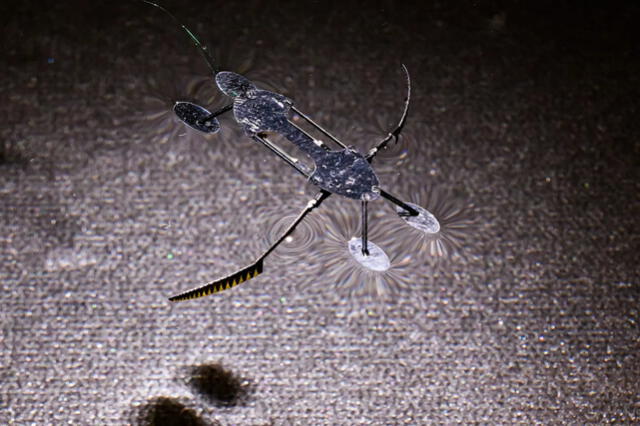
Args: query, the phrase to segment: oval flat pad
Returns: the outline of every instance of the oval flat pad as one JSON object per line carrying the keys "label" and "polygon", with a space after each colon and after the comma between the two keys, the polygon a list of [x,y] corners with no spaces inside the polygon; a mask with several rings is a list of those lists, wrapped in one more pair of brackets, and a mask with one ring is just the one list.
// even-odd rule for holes
{"label": "oval flat pad", "polygon": [[216,84],[223,93],[233,98],[240,97],[246,98],[249,97],[248,92],[258,89],[256,87],[251,81],[239,74],[227,71],[217,73],[215,78]]}
{"label": "oval flat pad", "polygon": [[211,114],[208,110],[198,105],[188,102],[176,102],[173,109],[177,117],[183,122],[194,129],[204,133],[215,133],[220,130],[220,124],[216,117],[208,118]]}
{"label": "oval flat pad", "polygon": [[367,247],[370,255],[362,255],[362,240],[357,237],[353,237],[348,243],[348,249],[353,258],[363,267],[372,271],[381,272],[388,270],[391,266],[391,262],[383,249],[370,241],[367,242]]}
{"label": "oval flat pad", "polygon": [[432,213],[418,205],[411,203],[405,203],[420,213],[416,216],[408,215],[404,209],[396,205],[396,212],[399,216],[402,219],[409,225],[416,229],[417,229],[426,234],[437,234],[440,230],[440,224],[436,217]]}

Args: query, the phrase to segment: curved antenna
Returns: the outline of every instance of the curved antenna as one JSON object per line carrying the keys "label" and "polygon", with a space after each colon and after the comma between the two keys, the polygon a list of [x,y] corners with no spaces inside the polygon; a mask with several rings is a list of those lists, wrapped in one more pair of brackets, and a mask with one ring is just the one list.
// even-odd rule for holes
{"label": "curved antenna", "polygon": [[406,76],[407,82],[407,94],[405,100],[404,110],[401,118],[399,122],[397,127],[391,132],[397,139],[397,137],[403,128],[406,122],[406,119],[408,114],[411,94],[411,82],[409,73],[407,67],[403,64],[401,64]]}
{"label": "curved antenna", "polygon": [[384,149],[392,138],[396,143],[400,134],[405,124],[409,109],[410,100],[411,92],[411,85],[410,76],[408,70],[404,64],[401,65],[405,73],[407,82],[407,94],[405,100],[403,113],[400,120],[395,128],[381,141],[368,152],[365,158],[370,162],[380,150]]}
{"label": "curved antenna", "polygon": [[177,24],[184,30],[187,35],[199,50],[211,71],[213,72],[214,76],[220,71],[215,65],[215,61],[209,53],[206,46],[202,44],[191,30],[183,24],[170,12],[162,6],[156,3],[146,0],[139,0],[141,1],[155,7],[159,9],[165,13]]}

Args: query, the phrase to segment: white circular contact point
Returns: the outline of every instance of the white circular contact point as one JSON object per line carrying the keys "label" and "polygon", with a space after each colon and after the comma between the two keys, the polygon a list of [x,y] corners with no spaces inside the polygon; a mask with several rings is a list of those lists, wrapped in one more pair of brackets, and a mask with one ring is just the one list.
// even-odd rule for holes
{"label": "white circular contact point", "polygon": [[369,253],[367,256],[362,253],[362,240],[354,236],[348,243],[349,252],[356,261],[362,266],[370,270],[380,272],[388,270],[391,266],[389,258],[383,250],[378,246],[370,241],[368,241],[367,246]]}
{"label": "white circular contact point", "polygon": [[409,225],[427,234],[437,234],[440,230],[440,224],[434,215],[425,209],[417,205],[410,203],[405,203],[420,213],[416,216],[411,216],[402,208],[396,205],[396,212],[399,216],[402,219]]}

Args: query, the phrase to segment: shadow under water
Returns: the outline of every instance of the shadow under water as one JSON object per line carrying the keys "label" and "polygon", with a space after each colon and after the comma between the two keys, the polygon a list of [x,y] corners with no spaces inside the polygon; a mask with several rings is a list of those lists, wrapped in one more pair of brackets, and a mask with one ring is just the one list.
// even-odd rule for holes
{"label": "shadow under water", "polygon": [[229,407],[243,404],[249,395],[250,391],[250,386],[247,380],[222,367],[221,365],[212,363],[194,366],[189,369],[189,379],[188,383],[194,391],[201,395],[209,402],[218,407]]}
{"label": "shadow under water", "polygon": [[192,409],[187,407],[177,400],[169,397],[157,397],[150,400],[140,408],[135,418],[134,423],[140,426],[218,426],[218,422],[212,423],[204,420]]}

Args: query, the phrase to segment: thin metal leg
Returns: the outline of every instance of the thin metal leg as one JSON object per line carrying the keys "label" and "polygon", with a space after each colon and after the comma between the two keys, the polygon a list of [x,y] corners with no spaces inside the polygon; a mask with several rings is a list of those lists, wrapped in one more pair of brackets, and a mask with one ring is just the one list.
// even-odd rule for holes
{"label": "thin metal leg", "polygon": [[209,120],[210,120],[232,109],[234,104],[230,104],[221,108],[207,116],[198,121],[198,123],[202,124]]}
{"label": "thin metal leg", "polygon": [[220,278],[201,286],[176,295],[169,298],[170,301],[180,301],[198,298],[229,289],[243,282],[250,280],[263,272],[263,263],[265,258],[293,232],[296,227],[310,212],[316,208],[327,198],[332,194],[322,189],[314,198],[309,201],[305,208],[292,223],[267,250],[251,264],[237,271],[230,275]]}
{"label": "thin metal leg", "polygon": [[266,147],[273,152],[279,157],[301,174],[307,178],[310,176],[313,171],[305,164],[300,162],[298,159],[291,156],[281,149],[276,145],[265,137],[256,134],[252,136],[252,138]]}
{"label": "thin metal leg", "polygon": [[309,123],[326,136],[332,140],[343,149],[349,148],[343,143],[318,124],[316,123],[309,117],[293,106],[290,108],[297,114]]}
{"label": "thin metal leg", "polygon": [[361,204],[362,209],[361,214],[361,232],[362,252],[363,256],[369,256],[368,243],[368,201],[362,199]]}
{"label": "thin metal leg", "polygon": [[281,235],[263,254],[259,259],[260,260],[264,259],[267,256],[281,243],[285,240],[287,236],[291,234],[299,223],[306,217],[306,215],[316,208],[327,198],[332,194],[325,190],[321,190],[308,203],[306,207],[285,231]]}
{"label": "thin metal leg", "polygon": [[404,202],[395,197],[386,191],[379,189],[380,195],[389,201],[405,210],[407,215],[412,216],[418,216],[419,212]]}

